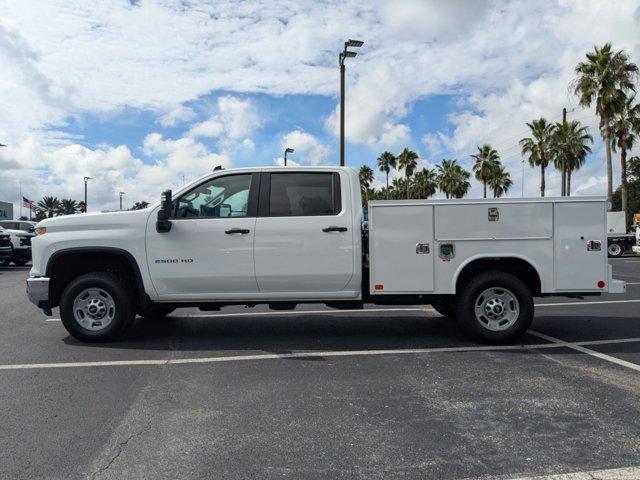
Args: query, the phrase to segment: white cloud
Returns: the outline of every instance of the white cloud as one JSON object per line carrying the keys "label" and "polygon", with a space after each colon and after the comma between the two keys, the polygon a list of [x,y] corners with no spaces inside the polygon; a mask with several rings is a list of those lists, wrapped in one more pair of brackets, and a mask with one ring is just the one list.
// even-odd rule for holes
{"label": "white cloud", "polygon": [[219,98],[217,102],[217,113],[207,120],[192,126],[189,132],[190,137],[206,137],[204,138],[220,137],[222,145],[227,146],[236,141],[242,138],[251,141],[248,137],[257,129],[262,126],[262,121],[250,99],[241,99],[230,95],[226,95]]}
{"label": "white cloud", "polygon": [[[293,155],[299,164],[318,165],[324,163],[330,153],[330,149],[319,141],[316,137],[306,132],[299,130],[295,130],[285,134],[280,145],[283,150],[288,147],[293,148],[295,151]],[[289,162],[289,155],[287,161]]]}
{"label": "white cloud", "polygon": [[182,105],[177,105],[164,113],[159,117],[158,121],[162,126],[169,127],[174,126],[180,123],[191,120],[195,117],[196,114],[193,109]]}

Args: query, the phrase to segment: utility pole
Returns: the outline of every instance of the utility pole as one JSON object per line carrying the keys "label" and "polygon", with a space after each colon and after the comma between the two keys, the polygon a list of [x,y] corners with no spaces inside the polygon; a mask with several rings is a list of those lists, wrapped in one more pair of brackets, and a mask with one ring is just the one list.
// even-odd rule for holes
{"label": "utility pole", "polygon": [[525,175],[525,162],[524,157],[521,161],[522,167],[522,176],[521,183],[522,181],[521,192],[521,197],[524,197],[524,193]]}
{"label": "utility pole", "polygon": [[88,180],[92,179],[92,177],[85,176],[84,179],[84,197],[85,213],[89,212],[88,211],[87,196],[87,190]]}
{"label": "utility pole", "polygon": [[[561,180],[562,184],[561,187],[561,196],[566,196],[566,163],[566,159],[564,159],[562,172],[561,175]],[[566,125],[566,116],[567,112],[566,108],[563,107],[563,112],[562,114],[563,118],[562,123],[563,121],[563,126]]]}
{"label": "utility pole", "polygon": [[353,47],[357,48],[362,46],[365,42],[358,40],[354,40],[350,39],[344,43],[344,50],[339,53],[340,77],[340,167],[345,165],[344,149],[345,135],[345,63],[346,58],[352,58],[356,56],[358,52],[348,51],[347,47]]}
{"label": "utility pole", "polygon": [[121,212],[123,208],[122,205],[122,198],[124,194],[125,196],[125,192],[121,192],[123,191],[119,192],[119,200],[120,206],[120,210]]}

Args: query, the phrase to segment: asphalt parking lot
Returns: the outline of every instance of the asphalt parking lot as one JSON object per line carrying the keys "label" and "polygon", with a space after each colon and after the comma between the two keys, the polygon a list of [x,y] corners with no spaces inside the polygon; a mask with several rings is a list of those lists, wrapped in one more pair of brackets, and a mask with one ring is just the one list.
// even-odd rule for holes
{"label": "asphalt parking lot", "polygon": [[583,299],[538,299],[534,325],[520,344],[506,347],[479,346],[463,339],[452,322],[429,309],[404,307],[343,312],[306,305],[305,311],[272,312],[262,309],[228,308],[217,314],[184,309],[163,320],[138,320],[123,342],[98,345],[81,344],[68,336],[56,316],[47,319],[24,296],[24,282],[29,268],[0,267],[0,478],[96,478],[232,478],[422,478],[426,479],[493,478],[640,478],[640,258],[613,259],[614,276],[629,282],[627,294]]}

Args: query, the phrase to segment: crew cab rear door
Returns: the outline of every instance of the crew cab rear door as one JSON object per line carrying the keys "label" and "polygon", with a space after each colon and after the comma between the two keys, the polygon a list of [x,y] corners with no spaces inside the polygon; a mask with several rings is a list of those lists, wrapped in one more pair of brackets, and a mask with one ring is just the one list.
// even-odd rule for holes
{"label": "crew cab rear door", "polygon": [[193,188],[176,199],[174,216],[171,220],[172,226],[170,232],[156,233],[154,222],[149,222],[147,229],[147,255],[151,279],[161,300],[223,300],[248,298],[254,296],[258,290],[255,276],[253,250],[259,182],[259,173],[232,173],[216,176]]}
{"label": "crew cab rear door", "polygon": [[346,180],[341,181],[341,172],[322,171],[314,172],[294,172],[275,171],[262,173],[258,217],[256,222],[255,247],[254,251],[256,276],[260,292],[282,297],[312,298],[316,296],[327,296],[326,292],[339,292],[344,291],[354,272],[354,234],[360,241],[360,231],[354,231],[350,209],[350,197]]}

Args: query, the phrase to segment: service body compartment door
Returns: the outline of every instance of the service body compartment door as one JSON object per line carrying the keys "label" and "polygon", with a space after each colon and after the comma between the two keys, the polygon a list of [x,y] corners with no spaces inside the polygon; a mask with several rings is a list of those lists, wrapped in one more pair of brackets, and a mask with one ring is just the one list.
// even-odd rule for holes
{"label": "service body compartment door", "polygon": [[433,292],[434,286],[433,206],[427,205],[371,205],[369,217],[370,237],[370,293],[375,294],[412,294]]}
{"label": "service body compartment door", "polygon": [[605,206],[604,202],[581,202],[559,202],[554,205],[554,236],[555,262],[554,269],[556,290],[587,291],[599,291],[598,282],[607,280],[607,260],[606,255],[607,247]]}

